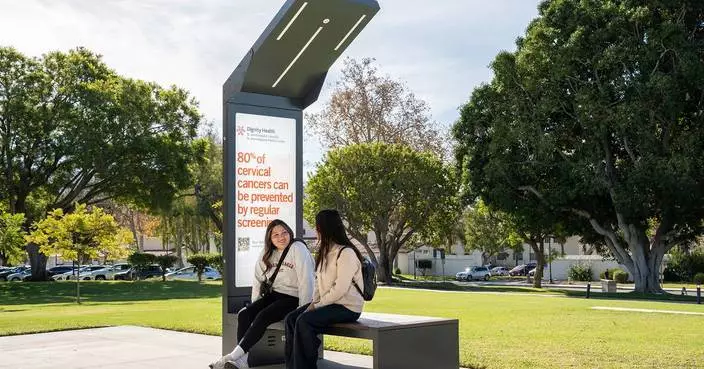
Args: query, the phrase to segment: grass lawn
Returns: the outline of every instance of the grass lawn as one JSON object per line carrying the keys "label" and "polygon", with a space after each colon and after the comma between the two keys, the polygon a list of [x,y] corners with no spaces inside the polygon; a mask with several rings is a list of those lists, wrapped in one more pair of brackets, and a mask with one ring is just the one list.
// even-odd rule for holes
{"label": "grass lawn", "polygon": [[[548,293],[535,293],[514,288],[503,292],[494,289],[487,292],[460,292],[381,288],[373,301],[365,307],[367,311],[460,318],[460,359],[462,366],[473,368],[687,368],[704,367],[704,315],[684,315],[594,310],[593,306],[622,307],[704,313],[704,305],[658,301],[566,297]],[[216,283],[162,282],[90,282],[81,284],[85,302],[79,306],[72,302],[74,283],[0,283],[0,335],[5,335],[77,328],[129,324],[217,335],[221,333],[220,285]],[[326,337],[326,348],[359,353],[371,353],[370,343],[366,341]]]}

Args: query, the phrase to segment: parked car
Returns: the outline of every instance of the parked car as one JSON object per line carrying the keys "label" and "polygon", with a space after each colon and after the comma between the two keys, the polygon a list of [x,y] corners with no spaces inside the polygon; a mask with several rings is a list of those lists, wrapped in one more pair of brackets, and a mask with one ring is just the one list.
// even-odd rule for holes
{"label": "parked car", "polygon": [[47,269],[47,273],[49,277],[53,277],[55,275],[62,274],[68,272],[70,272],[75,269],[75,267],[71,265],[60,265],[62,266],[57,266]]}
{"label": "parked car", "polygon": [[111,280],[115,279],[115,275],[121,272],[129,270],[131,267],[131,265],[126,263],[117,264],[106,266],[103,268],[90,273],[89,278],[92,280]]}
{"label": "parked car", "polygon": [[22,269],[22,270],[16,273],[11,274],[6,277],[8,281],[12,282],[16,282],[23,281],[30,277],[31,277],[31,269]]}
{"label": "parked car", "polygon": [[467,281],[474,280],[489,280],[491,274],[488,268],[483,266],[476,266],[470,267],[465,269],[465,271],[457,273],[456,276],[456,280],[463,280]]}
{"label": "parked car", "polygon": [[491,269],[490,272],[492,276],[505,276],[509,275],[509,269],[505,267],[495,267]]}
{"label": "parked car", "polygon": [[106,267],[103,265],[91,265],[80,269],[80,273],[71,273],[68,277],[69,280],[75,280],[78,276],[82,280],[89,280],[93,279],[93,275],[96,271],[104,269]]}
{"label": "parked car", "polygon": [[0,272],[0,281],[8,281],[8,276],[13,275],[11,274],[19,273],[25,270],[29,270],[29,267],[25,266],[20,266],[12,268],[11,268],[7,270]]}
{"label": "parked car", "polygon": [[[197,281],[198,277],[194,267],[188,267],[182,268],[171,273],[168,273],[164,276],[169,280],[186,280]],[[218,280],[222,279],[221,274],[215,269],[210,267],[206,267],[202,275],[202,280]]]}
{"label": "parked car", "polygon": [[509,271],[509,275],[512,276],[525,276],[532,270],[536,268],[537,264],[535,263],[529,263],[527,264],[522,264],[515,267]]}
{"label": "parked car", "polygon": [[90,278],[88,278],[90,272],[104,267],[102,266],[98,266],[84,265],[79,268],[74,268],[64,273],[52,276],[52,280],[58,281],[75,280],[79,274],[82,281]]}
{"label": "parked car", "polygon": [[161,277],[162,274],[160,265],[153,264],[148,266],[140,271],[135,271],[132,267],[119,273],[115,273],[114,278],[116,280],[124,280],[143,279],[147,279],[157,277]]}
{"label": "parked car", "polygon": [[[535,273],[537,269],[537,265],[531,269],[528,273],[528,274],[530,277],[534,277]],[[543,268],[544,269],[548,266],[546,265],[544,265]],[[543,273],[543,277],[545,277],[545,273]]]}

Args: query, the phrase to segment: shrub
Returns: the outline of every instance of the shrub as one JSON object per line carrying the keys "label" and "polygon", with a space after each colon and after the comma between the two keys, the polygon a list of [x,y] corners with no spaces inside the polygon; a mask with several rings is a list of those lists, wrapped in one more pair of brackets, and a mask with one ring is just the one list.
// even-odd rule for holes
{"label": "shrub", "polygon": [[620,269],[616,269],[613,273],[613,278],[617,283],[621,283],[622,284],[627,283],[628,277],[628,273],[627,273]]}
{"label": "shrub", "polygon": [[[616,272],[620,271],[622,272],[623,270],[619,268],[612,268],[607,270],[609,274],[609,278],[608,279],[613,280],[615,279],[614,276]],[[600,279],[606,279],[605,276],[605,272],[601,272],[599,275]]]}
{"label": "shrub", "polygon": [[162,278],[165,282],[165,276],[167,269],[173,267],[174,264],[178,261],[178,257],[174,255],[161,255],[156,257],[156,261],[159,265],[161,268]]}
{"label": "shrub", "polygon": [[133,273],[133,277],[138,276],[140,271],[144,271],[148,266],[154,264],[156,261],[156,256],[152,254],[145,253],[135,252],[128,257],[128,262],[132,265],[135,272],[138,273]]}
{"label": "shrub", "polygon": [[210,254],[194,254],[187,258],[188,263],[192,264],[198,276],[198,282],[202,281],[202,275],[206,267],[210,265],[211,258]]}
{"label": "shrub", "polygon": [[400,268],[397,268],[394,270],[394,274],[398,275],[402,274]]}
{"label": "shrub", "polygon": [[222,254],[218,253],[214,253],[216,254],[208,254],[208,261],[210,266],[214,268],[222,275],[224,274],[224,263]]}
{"label": "shrub", "polygon": [[581,263],[577,263],[570,266],[568,270],[568,279],[572,281],[592,281],[592,270],[590,265]]}
{"label": "shrub", "polygon": [[704,251],[700,250],[696,250],[688,254],[674,248],[670,255],[670,259],[664,273],[665,280],[675,282],[692,280],[697,273],[704,273]]}
{"label": "shrub", "polygon": [[694,276],[693,281],[694,283],[698,285],[704,284],[704,273],[698,273]]}

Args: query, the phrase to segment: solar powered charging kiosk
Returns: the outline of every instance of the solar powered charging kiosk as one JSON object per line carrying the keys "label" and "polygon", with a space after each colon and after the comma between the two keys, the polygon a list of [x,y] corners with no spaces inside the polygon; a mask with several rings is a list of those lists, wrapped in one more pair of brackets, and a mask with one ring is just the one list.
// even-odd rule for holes
{"label": "solar powered charging kiosk", "polygon": [[[296,236],[301,238],[303,230],[302,207],[303,183],[302,158],[302,124],[303,110],[317,100],[330,67],[380,9],[376,0],[288,0],[276,15],[225,83],[223,87],[224,115],[223,119],[224,151],[224,242],[225,266],[223,294],[223,353],[231,351],[236,345],[237,313],[250,302],[255,263],[264,245],[265,228],[272,219],[282,219],[292,227]],[[249,361],[252,366],[284,363],[283,330],[268,330],[263,338],[250,352]]]}

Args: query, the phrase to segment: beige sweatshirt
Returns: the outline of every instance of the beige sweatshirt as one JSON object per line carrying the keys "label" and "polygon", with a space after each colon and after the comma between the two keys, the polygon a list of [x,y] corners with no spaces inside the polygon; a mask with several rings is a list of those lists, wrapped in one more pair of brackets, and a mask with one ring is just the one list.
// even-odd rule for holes
{"label": "beige sweatshirt", "polygon": [[[363,278],[361,270],[361,264],[355,252],[349,248],[344,249],[340,255],[341,245],[334,245],[326,256],[326,259],[323,270],[316,270],[316,282],[313,297],[313,303],[316,308],[332,304],[339,304],[344,306],[348,309],[355,312],[361,313],[363,309],[364,299],[352,283],[353,279],[361,289],[363,286]],[[340,256],[338,260],[338,253]]]}

